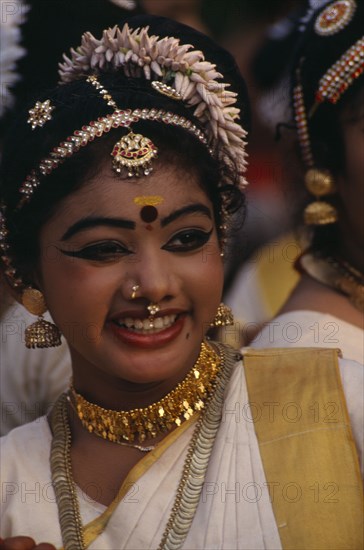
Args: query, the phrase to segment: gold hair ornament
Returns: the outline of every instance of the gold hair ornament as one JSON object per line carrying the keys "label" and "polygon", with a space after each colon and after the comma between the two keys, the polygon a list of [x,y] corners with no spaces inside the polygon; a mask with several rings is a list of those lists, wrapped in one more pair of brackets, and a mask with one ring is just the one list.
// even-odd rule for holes
{"label": "gold hair ornament", "polygon": [[[306,110],[301,81],[301,68],[297,68],[296,84],[293,95],[293,102],[297,132],[303,160],[308,170],[305,177],[306,188],[318,199],[306,207],[304,213],[304,220],[306,225],[323,225],[338,222],[338,213],[335,207],[329,203],[321,200],[321,197],[335,192],[335,185],[331,174],[326,170],[316,169],[311,146],[308,124],[309,119],[313,117],[319,106],[326,101],[335,105],[355,80],[361,76],[364,70],[364,36],[353,44],[325,73],[320,79],[312,108]],[[354,15],[357,5],[354,0],[339,0],[330,4],[317,16],[314,27],[316,33],[322,36],[329,36],[338,32],[348,24]],[[302,57],[300,65],[305,61]]]}
{"label": "gold hair ornament", "polygon": [[182,100],[182,95],[178,92],[172,87],[162,82],[158,81],[151,81],[151,86],[157,91],[163,95],[175,100],[180,101]]}
{"label": "gold hair ornament", "polygon": [[335,207],[329,203],[321,200],[322,197],[333,194],[337,191],[335,183],[332,175],[329,171],[312,168],[305,173],[305,184],[308,191],[316,197],[316,201],[310,203],[304,210],[304,223],[307,225],[314,225],[316,226],[329,224],[338,222],[338,213]]}
{"label": "gold hair ornament", "polygon": [[335,186],[332,175],[326,170],[320,170],[314,167],[314,163],[308,129],[308,124],[304,102],[302,86],[300,82],[300,71],[297,69],[297,78],[298,82],[294,90],[293,97],[297,133],[302,155],[304,162],[308,169],[305,175],[305,184],[309,192],[315,196],[316,200],[307,205],[304,211],[303,217],[305,225],[320,226],[338,222],[338,213],[335,207],[329,203],[321,200],[322,197],[335,192]]}
{"label": "gold hair ornament", "polygon": [[316,102],[314,106],[325,101],[336,104],[343,94],[350,86],[364,71],[364,37],[362,37],[343,54],[334,65],[332,65],[319,81],[319,87],[314,98]]}
{"label": "gold hair ornament", "polygon": [[336,34],[348,25],[352,19],[356,9],[357,8],[355,0],[338,0],[325,8],[318,16],[315,22],[314,28],[317,34],[321,36],[330,36]]}
{"label": "gold hair ornament", "polygon": [[338,213],[335,207],[329,203],[321,200],[322,197],[335,193],[336,187],[331,173],[327,170],[321,170],[314,167],[314,163],[308,127],[308,118],[306,112],[300,75],[299,67],[296,72],[297,74],[297,83],[293,92],[293,101],[297,134],[303,160],[308,170],[305,175],[305,184],[308,191],[316,197],[316,200],[307,205],[304,211],[303,217],[305,225],[321,226],[338,222]]}
{"label": "gold hair ornament", "polygon": [[27,121],[32,126],[32,130],[36,129],[36,127],[43,127],[44,124],[52,118],[51,114],[55,107],[51,105],[50,100],[47,100],[43,102],[37,101],[34,107],[29,110],[29,117]]}

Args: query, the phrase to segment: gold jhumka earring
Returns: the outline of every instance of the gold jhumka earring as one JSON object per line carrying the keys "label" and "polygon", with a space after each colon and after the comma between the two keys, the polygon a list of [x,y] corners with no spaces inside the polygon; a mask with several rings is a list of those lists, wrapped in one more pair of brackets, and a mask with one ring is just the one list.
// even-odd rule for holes
{"label": "gold jhumka earring", "polygon": [[224,303],[220,303],[217,310],[216,314],[211,324],[212,327],[215,327],[230,326],[234,324],[234,319],[231,308],[225,304]]}
{"label": "gold jhumka earring", "polygon": [[25,329],[25,344],[27,348],[43,348],[56,347],[61,345],[61,333],[56,325],[43,319],[43,315],[47,310],[43,294],[38,289],[28,288],[24,290],[22,297],[22,303],[29,313],[38,316],[38,320]]}

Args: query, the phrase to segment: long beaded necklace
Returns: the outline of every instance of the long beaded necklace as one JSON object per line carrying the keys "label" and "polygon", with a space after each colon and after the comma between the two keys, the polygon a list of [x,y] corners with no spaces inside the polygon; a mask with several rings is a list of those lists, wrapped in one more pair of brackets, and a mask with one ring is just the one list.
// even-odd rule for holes
{"label": "long beaded necklace", "polygon": [[[219,372],[215,379],[212,390],[206,399],[204,411],[197,423],[190,443],[181,478],[177,491],[174,505],[159,548],[165,550],[180,547],[187,535],[195,513],[216,434],[220,424],[225,386],[230,378],[232,370],[239,357],[235,350],[225,354],[225,346],[218,344],[219,353],[221,358]],[[52,412],[51,419],[53,434],[51,453],[51,462],[52,480],[57,500],[62,538],[65,550],[85,550],[82,523],[75,485],[72,477],[71,458],[71,433],[68,419],[67,402],[67,397],[64,393],[56,403]],[[176,547],[176,537],[179,543]]]}
{"label": "long beaded necklace", "polygon": [[359,311],[364,312],[364,275],[347,262],[331,257],[317,257],[310,253],[305,253],[299,260],[298,264],[300,268],[314,279],[327,285],[345,295],[349,300]]}

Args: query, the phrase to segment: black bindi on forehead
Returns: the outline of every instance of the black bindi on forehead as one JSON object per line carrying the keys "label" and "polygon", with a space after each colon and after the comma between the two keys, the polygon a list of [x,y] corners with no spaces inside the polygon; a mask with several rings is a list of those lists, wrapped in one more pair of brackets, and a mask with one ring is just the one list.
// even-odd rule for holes
{"label": "black bindi on forehead", "polygon": [[158,217],[158,211],[154,206],[150,205],[147,205],[142,208],[140,212],[140,216],[142,221],[149,224],[150,223],[155,221]]}

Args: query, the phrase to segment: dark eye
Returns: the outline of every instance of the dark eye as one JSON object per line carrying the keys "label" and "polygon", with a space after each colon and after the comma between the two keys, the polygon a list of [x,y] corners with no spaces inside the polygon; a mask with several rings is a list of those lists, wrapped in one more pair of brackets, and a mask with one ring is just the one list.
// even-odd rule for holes
{"label": "dark eye", "polygon": [[189,229],[180,232],[170,239],[167,244],[162,247],[165,250],[179,252],[189,251],[193,251],[198,249],[208,242],[212,233],[212,229],[208,232],[198,229]]}
{"label": "dark eye", "polygon": [[61,250],[62,253],[68,256],[89,260],[99,261],[103,261],[114,260],[121,256],[125,256],[131,252],[119,243],[111,241],[107,241],[93,244],[85,247],[80,250],[72,251],[67,251]]}

